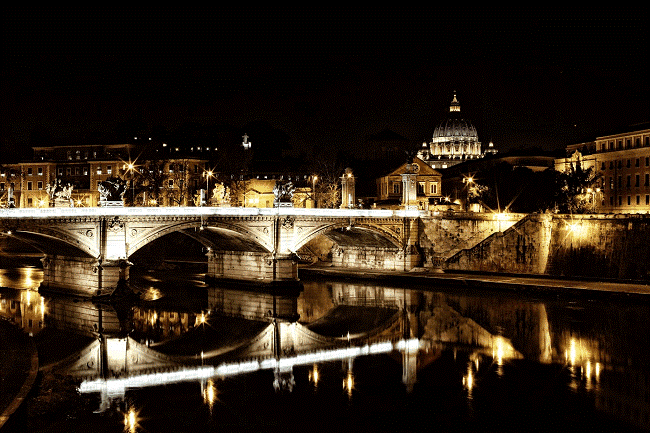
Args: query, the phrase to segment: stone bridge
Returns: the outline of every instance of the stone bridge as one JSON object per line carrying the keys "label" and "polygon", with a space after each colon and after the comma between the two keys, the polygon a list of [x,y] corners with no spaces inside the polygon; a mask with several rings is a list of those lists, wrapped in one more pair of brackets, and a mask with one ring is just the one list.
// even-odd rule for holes
{"label": "stone bridge", "polygon": [[129,279],[130,257],[142,247],[159,238],[173,232],[180,232],[200,242],[208,251],[208,277],[271,283],[297,281],[297,251],[311,240],[321,235],[331,235],[340,246],[378,248],[392,252],[393,264],[401,270],[409,270],[418,264],[420,258],[416,246],[418,238],[419,211],[342,209],[252,208],[171,207],[151,208],[144,207],[110,208],[76,208],[6,209],[0,211],[0,233],[26,242],[43,253],[44,286],[85,295],[92,295],[113,291],[120,281]]}

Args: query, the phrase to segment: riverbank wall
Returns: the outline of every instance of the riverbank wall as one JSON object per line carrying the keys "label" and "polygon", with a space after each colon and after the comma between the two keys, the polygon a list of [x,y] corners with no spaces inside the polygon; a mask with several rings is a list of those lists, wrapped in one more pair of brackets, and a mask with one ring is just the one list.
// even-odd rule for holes
{"label": "riverbank wall", "polygon": [[555,276],[590,277],[650,281],[650,215],[623,214],[619,215],[572,215],[532,214],[525,217],[503,231],[494,232],[472,247],[464,248],[442,261],[442,268],[446,270],[517,273],[522,274],[539,274]]}

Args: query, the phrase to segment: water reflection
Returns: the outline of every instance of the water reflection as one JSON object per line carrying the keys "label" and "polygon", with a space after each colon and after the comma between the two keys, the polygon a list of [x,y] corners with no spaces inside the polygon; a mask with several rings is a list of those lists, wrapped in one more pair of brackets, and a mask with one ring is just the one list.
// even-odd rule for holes
{"label": "water reflection", "polygon": [[31,289],[17,290],[4,288],[0,288],[0,318],[8,320],[12,322],[18,326],[31,336],[33,336],[41,331],[45,325],[45,319],[47,310],[45,298],[39,295],[37,291]]}
{"label": "water reflection", "polygon": [[[650,308],[644,304],[601,302],[566,303],[557,300],[526,298],[522,296],[476,294],[342,282],[306,282],[303,292],[219,287],[205,288],[206,301],[193,308],[175,306],[164,289],[148,289],[140,301],[126,307],[58,296],[43,296],[34,291],[0,291],[0,313],[24,327],[29,314],[34,328],[38,328],[37,317],[44,324],[105,337],[77,355],[76,364],[68,367],[70,373],[87,379],[79,384],[80,392],[100,395],[102,411],[124,401],[130,390],[189,382],[199,383],[201,403],[213,413],[223,379],[260,374],[259,390],[274,386],[278,391],[300,393],[307,383],[312,395],[324,395],[333,381],[341,396],[354,405],[373,382],[389,381],[392,373],[370,374],[359,360],[375,356],[382,365],[396,363],[401,374],[396,376],[403,389],[419,397],[435,383],[450,382],[450,389],[462,389],[470,416],[480,416],[481,411],[471,412],[487,396],[503,392],[497,387],[514,382],[522,388],[544,376],[567,387],[575,395],[588,396],[594,407],[639,427],[649,428],[649,333],[645,325]],[[139,424],[137,412],[125,412],[125,428],[135,431]],[[36,277],[25,274],[23,284]],[[341,370],[332,375],[332,365]]]}

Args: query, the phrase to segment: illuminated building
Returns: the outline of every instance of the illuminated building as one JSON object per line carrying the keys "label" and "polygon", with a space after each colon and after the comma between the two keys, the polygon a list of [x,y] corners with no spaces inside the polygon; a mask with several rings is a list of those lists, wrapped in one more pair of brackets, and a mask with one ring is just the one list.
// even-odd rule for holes
{"label": "illuminated building", "polygon": [[[12,186],[16,207],[45,207],[52,206],[53,199],[48,195],[47,186],[57,179],[61,180],[63,186],[69,184],[73,187],[70,199],[75,207],[99,206],[98,184],[111,177],[121,177],[129,183],[135,171],[144,169],[149,161],[156,160],[155,149],[149,149],[149,154],[145,155],[140,148],[131,144],[116,144],[114,145],[91,145],[34,147],[34,160],[4,165],[0,178],[0,197],[3,206],[7,206],[8,192]],[[200,180],[207,163],[206,159],[185,154],[176,148],[177,152],[166,156],[162,168],[164,178],[160,186],[162,203],[151,203],[143,192],[131,198],[139,205],[186,205],[192,201],[193,194],[205,183]]]}
{"label": "illuminated building", "polygon": [[404,203],[404,174],[407,173],[407,165],[418,167],[414,170],[415,186],[413,196],[408,199],[409,204],[417,205],[421,209],[429,209],[429,205],[434,203],[442,199],[441,186],[441,181],[442,175],[437,171],[433,169],[424,161],[418,158],[414,158],[413,164],[403,164],[398,168],[386,175],[376,180],[377,190],[377,206],[386,208],[395,207]]}
{"label": "illuminated building", "polygon": [[[435,129],[430,143],[423,143],[422,148],[418,153],[418,157],[434,169],[444,169],[468,160],[482,158],[484,154],[481,149],[481,144],[478,139],[477,131],[471,122],[461,117],[460,112],[460,106],[455,93],[451,103],[448,118],[441,121]],[[485,153],[497,153],[491,141],[489,147]]]}
{"label": "illuminated building", "polygon": [[591,194],[596,212],[607,213],[645,213],[650,212],[650,129],[639,130],[598,137],[594,141],[567,146],[567,157],[555,159],[555,170],[560,171],[566,171],[579,164],[584,170],[592,166],[599,180],[598,186],[584,194]]}

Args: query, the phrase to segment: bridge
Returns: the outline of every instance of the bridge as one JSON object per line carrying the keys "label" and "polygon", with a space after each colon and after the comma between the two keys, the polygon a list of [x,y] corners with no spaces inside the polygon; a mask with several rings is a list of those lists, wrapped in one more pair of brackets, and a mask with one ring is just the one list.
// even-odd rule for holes
{"label": "bridge", "polygon": [[180,232],[198,241],[208,252],[208,277],[240,280],[259,283],[284,284],[298,281],[298,251],[310,241],[322,235],[330,237],[339,245],[380,249],[384,252],[381,266],[387,269],[409,270],[418,265],[419,257],[417,249],[419,210],[314,209],[291,208],[141,207],[102,207],[98,208],[28,208],[0,210],[0,235],[13,237],[30,245],[43,253],[44,287],[89,296],[114,291],[120,281],[128,281],[131,256],[145,245],[172,232]]}

